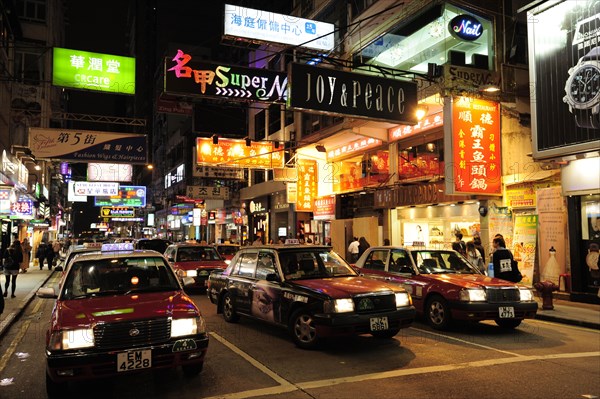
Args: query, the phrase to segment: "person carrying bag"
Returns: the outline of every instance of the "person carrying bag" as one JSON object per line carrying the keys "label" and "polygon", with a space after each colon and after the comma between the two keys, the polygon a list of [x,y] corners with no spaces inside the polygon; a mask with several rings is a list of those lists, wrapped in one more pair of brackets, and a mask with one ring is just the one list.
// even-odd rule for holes
{"label": "person carrying bag", "polygon": [[21,245],[19,241],[16,239],[6,251],[3,257],[4,272],[6,280],[5,284],[4,297],[8,297],[8,290],[12,281],[12,293],[11,298],[15,298],[16,280],[18,276],[21,264],[23,260],[23,255]]}
{"label": "person carrying bag", "polygon": [[522,275],[518,269],[518,262],[514,258],[510,250],[506,248],[506,245],[504,239],[500,237],[495,237],[493,241],[494,252],[492,257],[494,270],[494,277],[516,283],[520,282],[523,278]]}

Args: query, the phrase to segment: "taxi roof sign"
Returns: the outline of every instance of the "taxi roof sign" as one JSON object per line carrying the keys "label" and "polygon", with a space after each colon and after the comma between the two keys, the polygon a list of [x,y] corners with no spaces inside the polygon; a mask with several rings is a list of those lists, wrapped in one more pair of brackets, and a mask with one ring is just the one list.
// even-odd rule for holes
{"label": "taxi roof sign", "polygon": [[134,249],[133,243],[128,242],[130,243],[108,243],[102,244],[101,251],[104,252],[127,251],[133,251]]}
{"label": "taxi roof sign", "polygon": [[299,239],[295,239],[289,238],[285,240],[285,245],[295,245],[300,244],[300,243]]}

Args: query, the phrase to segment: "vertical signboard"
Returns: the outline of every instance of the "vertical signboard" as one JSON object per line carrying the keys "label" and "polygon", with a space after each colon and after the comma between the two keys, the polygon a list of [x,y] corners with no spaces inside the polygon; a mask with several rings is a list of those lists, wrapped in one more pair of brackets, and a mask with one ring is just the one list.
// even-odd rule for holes
{"label": "vertical signboard", "polygon": [[540,281],[549,280],[559,285],[559,276],[565,272],[566,260],[567,258],[566,253],[567,215],[565,203],[565,197],[563,197],[560,186],[538,189],[537,192],[537,206],[539,222],[540,245],[539,250]]}
{"label": "vertical signboard", "polygon": [[317,170],[317,162],[314,160],[298,160],[298,172],[297,191],[298,189],[296,208],[296,212],[313,212],[314,199],[317,197],[317,181],[318,177]]}
{"label": "vertical signboard", "polygon": [[501,195],[501,167],[500,104],[495,102],[465,97],[454,97],[445,102],[445,118],[451,119],[445,124],[445,143],[450,144],[445,147],[445,160],[452,160],[446,173],[452,177],[446,179],[446,190],[447,194]]}

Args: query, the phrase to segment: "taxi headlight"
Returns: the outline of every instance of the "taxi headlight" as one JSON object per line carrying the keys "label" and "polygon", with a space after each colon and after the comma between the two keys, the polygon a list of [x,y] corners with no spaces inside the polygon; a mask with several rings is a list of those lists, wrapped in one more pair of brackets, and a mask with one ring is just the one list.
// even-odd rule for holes
{"label": "taxi headlight", "polygon": [[69,350],[87,348],[94,346],[94,336],[93,329],[87,329],[65,330],[53,333],[50,339],[49,348],[51,350]]}
{"label": "taxi headlight", "polygon": [[228,267],[231,263],[231,260],[227,259],[223,261],[225,262],[226,265],[227,263]]}
{"label": "taxi headlight", "polygon": [[197,324],[200,324],[202,328],[203,322],[198,323],[198,318],[184,318],[182,319],[173,319],[171,323],[171,338],[172,338],[197,334],[199,329]]}
{"label": "taxi headlight", "polygon": [[521,301],[532,301],[534,300],[534,296],[533,293],[530,289],[526,288],[519,288],[520,298]]}
{"label": "taxi headlight", "polygon": [[398,308],[408,306],[410,306],[412,303],[410,295],[407,293],[395,293],[395,297],[396,307]]}
{"label": "taxi headlight", "polygon": [[324,311],[328,313],[345,313],[354,311],[354,301],[350,298],[343,298],[341,299],[337,299],[333,300],[325,301],[324,306]]}
{"label": "taxi headlight", "polygon": [[186,273],[186,277],[197,277],[197,270],[187,270]]}
{"label": "taxi headlight", "polygon": [[486,292],[484,289],[478,288],[480,289],[464,289],[459,293],[461,302],[462,301],[473,302],[485,302],[487,298],[486,297]]}

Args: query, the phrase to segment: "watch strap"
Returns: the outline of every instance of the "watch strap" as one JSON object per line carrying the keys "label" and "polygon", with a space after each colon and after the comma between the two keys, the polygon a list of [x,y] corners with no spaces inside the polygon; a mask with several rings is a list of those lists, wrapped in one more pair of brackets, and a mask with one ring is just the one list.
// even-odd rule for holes
{"label": "watch strap", "polygon": [[596,114],[592,113],[591,110],[587,109],[583,110],[579,109],[574,109],[573,112],[577,126],[581,127],[588,128],[600,129],[600,114],[596,113]]}
{"label": "watch strap", "polygon": [[586,55],[582,57],[581,61],[598,60],[600,57],[600,46],[599,46],[592,48]]}

